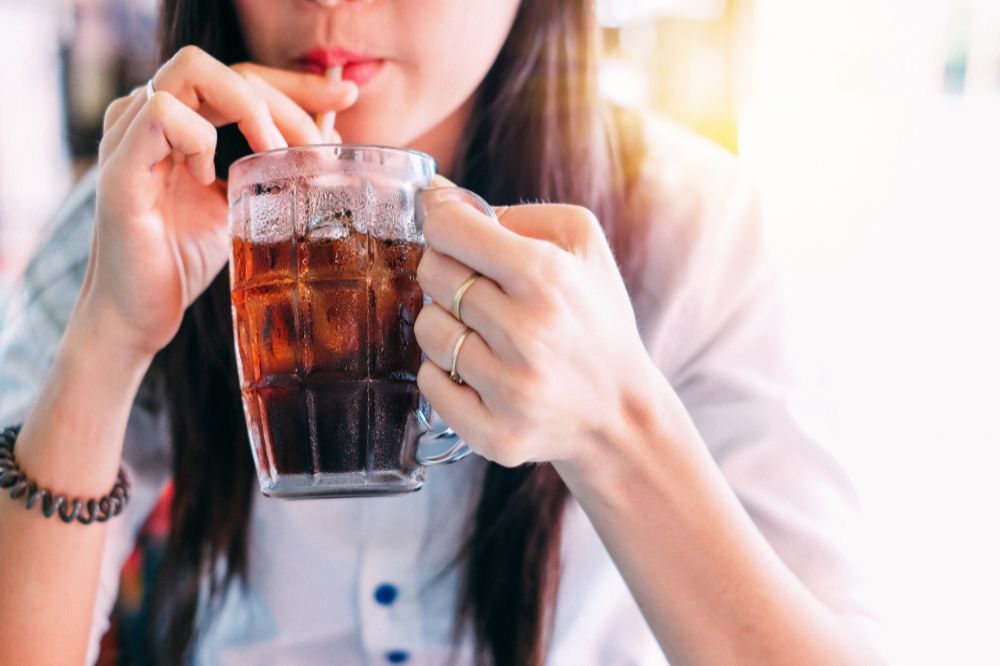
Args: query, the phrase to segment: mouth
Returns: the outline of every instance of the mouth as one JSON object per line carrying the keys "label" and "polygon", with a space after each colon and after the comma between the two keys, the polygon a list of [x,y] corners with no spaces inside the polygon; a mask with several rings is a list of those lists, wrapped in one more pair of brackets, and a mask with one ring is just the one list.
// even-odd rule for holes
{"label": "mouth", "polygon": [[345,49],[316,49],[305,54],[296,61],[297,68],[303,71],[322,75],[329,67],[343,66],[342,79],[354,81],[359,87],[364,85],[377,75],[385,63],[384,58],[352,52]]}

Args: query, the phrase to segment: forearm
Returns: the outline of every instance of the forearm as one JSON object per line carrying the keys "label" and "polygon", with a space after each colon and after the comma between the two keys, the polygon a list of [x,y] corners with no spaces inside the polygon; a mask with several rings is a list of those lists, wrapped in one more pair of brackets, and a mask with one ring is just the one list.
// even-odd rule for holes
{"label": "forearm", "polygon": [[628,415],[586,462],[559,463],[555,465],[599,533],[665,653],[674,664],[877,664],[878,658],[852,634],[844,621],[820,603],[783,563],[757,529],[726,482],[669,385],[658,373],[631,396],[631,406],[621,411]]}
{"label": "forearm", "polygon": [[[41,487],[71,499],[96,497],[107,493],[115,484],[129,410],[149,361],[106,346],[100,339],[100,329],[84,325],[79,318],[71,322],[39,398],[22,429],[15,446],[15,458],[25,474]],[[80,664],[84,660],[95,601],[102,552],[106,536],[106,524],[65,524],[56,518],[45,519],[37,506],[30,510],[5,495],[0,497],[0,602],[0,663]]]}

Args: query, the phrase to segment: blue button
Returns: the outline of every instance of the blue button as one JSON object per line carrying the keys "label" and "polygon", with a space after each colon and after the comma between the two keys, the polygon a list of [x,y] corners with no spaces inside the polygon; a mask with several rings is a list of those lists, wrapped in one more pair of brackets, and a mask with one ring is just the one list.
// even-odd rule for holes
{"label": "blue button", "polygon": [[403,663],[409,660],[409,653],[405,651],[397,650],[386,653],[386,660],[391,663]]}
{"label": "blue button", "polygon": [[395,601],[398,596],[398,589],[393,585],[385,583],[380,585],[375,589],[374,596],[375,600],[380,604],[385,605],[390,605]]}

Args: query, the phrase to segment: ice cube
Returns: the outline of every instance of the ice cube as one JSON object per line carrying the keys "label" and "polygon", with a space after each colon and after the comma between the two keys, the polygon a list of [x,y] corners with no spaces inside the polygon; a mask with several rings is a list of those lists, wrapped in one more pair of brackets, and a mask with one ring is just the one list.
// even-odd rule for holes
{"label": "ice cube", "polygon": [[253,343],[251,352],[256,352],[260,369],[260,383],[265,384],[273,384],[296,372],[296,349],[298,342],[296,333],[290,287],[285,285],[250,288],[245,291],[245,308]]}
{"label": "ice cube", "polygon": [[415,237],[415,228],[413,224],[413,215],[412,198],[406,190],[390,187],[382,187],[374,190],[372,234],[379,238],[411,239]]}
{"label": "ice cube", "polygon": [[423,305],[423,292],[415,279],[408,277],[398,278],[372,279],[370,292],[374,302],[374,320],[368,336],[369,353],[372,357],[372,378],[396,381],[414,381],[420,365],[420,349],[416,342],[413,327],[417,316]]}
{"label": "ice cube", "polygon": [[367,290],[363,277],[352,280],[342,280],[305,283],[300,286],[300,307],[304,371],[309,375],[319,374],[344,379],[360,379],[365,377],[367,372],[367,352],[364,333],[367,326]]}
{"label": "ice cube", "polygon": [[305,190],[305,227],[304,234],[307,239],[318,239],[333,240],[346,237],[353,226],[353,219],[358,205],[357,196],[352,194],[349,187],[314,187]]}
{"label": "ice cube", "polygon": [[254,185],[250,188],[249,201],[249,238],[256,243],[265,243],[291,239],[293,230],[293,189],[290,182],[278,180]]}
{"label": "ice cube", "polygon": [[386,239],[373,238],[370,243],[372,260],[370,272],[374,275],[400,277],[411,277],[416,275],[416,271],[424,250],[424,246],[406,240]]}
{"label": "ice cube", "polygon": [[368,237],[353,230],[342,238],[335,239],[311,238],[299,245],[299,271],[302,279],[308,281],[333,278],[358,278],[364,275],[369,262]]}

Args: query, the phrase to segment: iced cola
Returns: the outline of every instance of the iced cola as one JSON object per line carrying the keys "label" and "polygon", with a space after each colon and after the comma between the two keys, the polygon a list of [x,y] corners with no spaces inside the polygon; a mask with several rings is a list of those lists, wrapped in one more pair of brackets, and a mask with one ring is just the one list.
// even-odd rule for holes
{"label": "iced cola", "polygon": [[[232,252],[232,299],[241,367],[241,386],[258,470],[272,474],[270,495],[301,494],[301,489],[319,478],[392,479],[399,471],[416,467],[410,430],[420,401],[415,379],[422,358],[412,330],[424,296],[414,276],[424,247],[416,242],[375,237],[352,229],[341,238],[298,238],[275,242],[258,242],[234,237]],[[307,494],[324,494],[322,487]]]}

